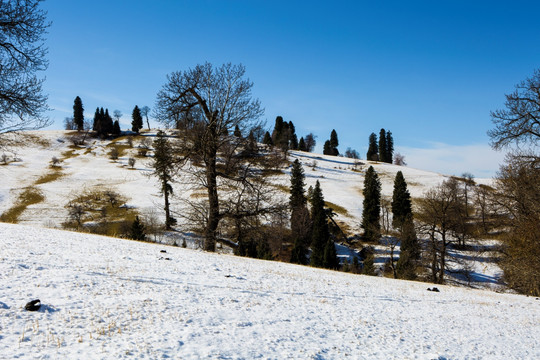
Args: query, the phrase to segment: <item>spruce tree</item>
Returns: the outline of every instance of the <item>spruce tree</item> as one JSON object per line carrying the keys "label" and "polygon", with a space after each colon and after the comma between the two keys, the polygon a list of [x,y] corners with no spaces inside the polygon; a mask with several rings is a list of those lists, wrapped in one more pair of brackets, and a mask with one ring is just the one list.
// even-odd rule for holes
{"label": "spruce tree", "polygon": [[93,124],[93,131],[95,131],[99,134],[98,135],[100,134],[101,124],[99,108],[100,107],[96,108],[96,111],[94,115]]}
{"label": "spruce tree", "polygon": [[264,136],[263,140],[263,144],[271,146],[273,146],[273,143],[272,138],[268,131],[267,131]]}
{"label": "spruce tree", "polygon": [[76,126],[78,131],[82,131],[84,128],[84,110],[81,98],[77,96],[74,101],[73,111],[74,109],[73,121]]}
{"label": "spruce tree", "polygon": [[387,136],[386,144],[387,150],[386,149],[387,162],[391,164],[393,163],[394,145],[392,134],[390,131],[388,131],[386,136]]}
{"label": "spruce tree", "polygon": [[336,129],[333,129],[330,136],[330,140],[331,155],[335,155],[335,156],[339,155],[339,152],[337,148],[339,144],[337,133],[335,130]]}
{"label": "spruce tree", "polygon": [[304,139],[305,138],[301,137],[298,144],[298,150],[301,151],[307,151]]}
{"label": "spruce tree", "polygon": [[240,138],[242,137],[242,133],[241,132],[238,125],[236,125],[234,131],[233,135],[236,137]]}
{"label": "spruce tree", "polygon": [[400,250],[400,255],[396,265],[397,277],[402,279],[413,280],[417,278],[416,268],[420,257],[420,245],[415,232],[412,216],[409,216],[404,222],[401,229],[400,236],[401,243]]}
{"label": "spruce tree", "polygon": [[392,199],[391,206],[393,217],[392,223],[394,228],[401,229],[406,219],[412,215],[411,197],[407,187],[407,184],[401,171],[397,171],[394,182],[393,195]]}
{"label": "spruce tree", "polygon": [[337,254],[334,241],[333,240],[329,238],[325,246],[324,250],[323,267],[330,269],[337,270],[339,267],[339,261],[337,257]]}
{"label": "spruce tree", "polygon": [[113,129],[112,134],[116,136],[120,135],[121,133],[121,131],[118,120],[115,120],[113,125]]}
{"label": "spruce tree", "polygon": [[324,208],[324,200],[319,181],[317,181],[311,198],[311,205],[312,207],[311,216],[313,224],[312,226],[311,247],[312,251],[310,265],[317,267],[324,267],[324,249],[329,239],[329,232],[325,209]]}
{"label": "spruce tree", "polygon": [[376,275],[375,271],[374,260],[374,256],[373,252],[369,252],[363,262],[362,273],[362,274],[367,275],[373,276]]}
{"label": "spruce tree", "polygon": [[143,126],[143,119],[140,110],[136,104],[132,112],[132,131],[136,132],[138,133]]}
{"label": "spruce tree", "polygon": [[294,247],[291,256],[291,262],[295,263],[306,264],[307,262],[307,250],[310,240],[310,224],[309,213],[306,205],[307,199],[304,193],[305,179],[304,171],[298,159],[296,159],[293,163],[291,171],[291,182],[289,204],[291,211],[291,233],[294,240]]}
{"label": "spruce tree", "polygon": [[323,154],[326,155],[333,155],[332,146],[331,148],[330,140],[326,140],[323,147]]}
{"label": "spruce tree", "polygon": [[113,133],[114,129],[114,127],[113,120],[108,111],[108,109],[105,109],[105,111],[103,119],[104,129],[104,133],[109,134],[109,133]]}
{"label": "spruce tree", "polygon": [[170,210],[169,197],[173,192],[172,186],[174,167],[175,163],[174,160],[172,147],[162,131],[158,131],[156,140],[154,142],[154,154],[152,166],[153,170],[152,174],[158,178],[160,185],[160,192],[164,195],[165,224],[167,230],[171,229],[171,226],[175,224],[176,220],[170,216]]}
{"label": "spruce tree", "polygon": [[132,239],[137,240],[144,241],[146,237],[144,224],[141,222],[138,216],[137,215],[131,227],[131,234],[130,234]]}
{"label": "spruce tree", "polygon": [[275,122],[274,130],[273,131],[272,136],[272,140],[275,145],[279,145],[280,140],[282,137],[283,130],[283,126],[284,122],[282,116],[277,116]]}
{"label": "spruce tree", "polygon": [[369,145],[366,157],[367,160],[373,161],[377,161],[378,159],[378,153],[379,151],[377,143],[377,137],[375,133],[371,133],[369,137]]}
{"label": "spruce tree", "polygon": [[386,139],[387,141],[385,129],[381,129],[380,131],[379,138],[379,161],[384,162],[388,162],[387,159],[387,148]]}
{"label": "spruce tree", "polygon": [[367,171],[365,176],[363,194],[364,198],[363,202],[362,227],[364,230],[364,240],[374,242],[379,240],[380,236],[380,208],[381,184],[377,174],[372,166],[370,166]]}

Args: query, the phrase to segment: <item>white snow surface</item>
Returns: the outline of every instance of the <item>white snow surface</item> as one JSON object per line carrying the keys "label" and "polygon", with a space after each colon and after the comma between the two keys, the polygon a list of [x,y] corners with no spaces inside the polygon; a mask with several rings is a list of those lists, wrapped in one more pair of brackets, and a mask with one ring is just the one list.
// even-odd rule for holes
{"label": "white snow surface", "polygon": [[[540,302],[537,298],[438,285],[440,292],[426,291],[431,284],[357,275],[276,262],[264,261],[86,234],[0,223],[0,359],[198,359],[486,359],[540,359]],[[32,299],[40,299],[43,307],[37,312],[24,311],[24,305]]]}

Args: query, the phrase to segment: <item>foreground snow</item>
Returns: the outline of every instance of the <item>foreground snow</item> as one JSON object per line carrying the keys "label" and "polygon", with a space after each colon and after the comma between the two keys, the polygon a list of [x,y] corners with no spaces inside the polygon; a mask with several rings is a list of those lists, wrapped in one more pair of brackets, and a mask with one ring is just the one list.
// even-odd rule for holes
{"label": "foreground snow", "polygon": [[[268,262],[110,238],[0,223],[0,358],[60,358],[64,359],[139,358],[210,358],[233,359],[239,358],[388,359],[462,359],[466,358],[507,359],[540,358],[540,301],[529,297],[440,286],[440,293],[426,291],[428,284],[354,275],[274,262]],[[38,313],[24,311],[25,303],[38,297],[44,304]]]}

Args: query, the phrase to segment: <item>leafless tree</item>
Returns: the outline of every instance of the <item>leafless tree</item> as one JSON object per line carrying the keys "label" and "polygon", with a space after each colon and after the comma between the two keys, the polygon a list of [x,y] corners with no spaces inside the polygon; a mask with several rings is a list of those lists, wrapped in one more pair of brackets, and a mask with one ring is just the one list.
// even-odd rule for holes
{"label": "leafless tree", "polygon": [[41,0],[18,0],[14,1],[0,1],[0,134],[44,127],[49,124],[49,119],[42,114],[48,109],[46,102],[48,97],[43,94],[42,87],[43,79],[37,78],[36,73],[45,70],[48,64],[45,56],[47,51],[44,45],[44,35],[49,24],[46,20],[46,12],[39,8]]}
{"label": "leafless tree", "polygon": [[167,82],[158,93],[155,113],[157,120],[171,127],[178,127],[183,134],[182,148],[180,152],[184,157],[186,166],[196,169],[193,164],[201,162],[204,174],[202,178],[199,170],[192,171],[207,191],[208,206],[206,215],[205,238],[204,249],[214,252],[219,222],[228,214],[220,211],[219,188],[218,178],[242,184],[247,181],[244,165],[229,167],[227,172],[220,155],[224,149],[232,144],[230,134],[237,125],[243,133],[249,133],[250,129],[257,127],[257,122],[263,111],[258,100],[253,100],[251,94],[252,83],[248,79],[244,79],[245,69],[242,65],[225,64],[220,67],[214,67],[209,62],[183,72],[175,72],[167,76]]}
{"label": "leafless tree", "polygon": [[308,152],[312,152],[314,150],[316,143],[316,136],[312,134],[314,133],[309,133],[305,138],[305,143],[306,149]]}
{"label": "leafless tree", "polygon": [[120,110],[114,110],[113,113],[113,118],[117,121],[119,122],[121,117],[122,117],[123,114],[122,113]]}
{"label": "leafless tree", "polygon": [[148,128],[148,130],[150,130],[149,117],[148,118],[150,111],[150,107],[146,106],[143,106],[140,110],[141,116],[146,117],[147,124]]}
{"label": "leafless tree", "polygon": [[396,153],[394,156],[394,164],[397,165],[402,166],[406,166],[407,164],[405,161],[405,156],[399,153]]}

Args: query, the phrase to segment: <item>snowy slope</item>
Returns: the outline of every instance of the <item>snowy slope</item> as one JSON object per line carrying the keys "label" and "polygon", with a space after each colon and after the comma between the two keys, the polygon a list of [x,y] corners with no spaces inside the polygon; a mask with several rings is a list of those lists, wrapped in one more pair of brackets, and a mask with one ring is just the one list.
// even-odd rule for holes
{"label": "snowy slope", "polygon": [[[335,272],[283,263],[262,261],[84,234],[0,223],[0,358],[5,359],[67,359],[138,358],[287,359],[540,359],[540,300],[530,297],[442,286],[439,293],[425,291],[429,284],[394,280]],[[23,310],[25,303],[37,297],[43,302],[42,310],[34,313]]]}

